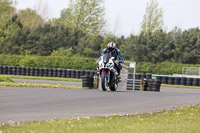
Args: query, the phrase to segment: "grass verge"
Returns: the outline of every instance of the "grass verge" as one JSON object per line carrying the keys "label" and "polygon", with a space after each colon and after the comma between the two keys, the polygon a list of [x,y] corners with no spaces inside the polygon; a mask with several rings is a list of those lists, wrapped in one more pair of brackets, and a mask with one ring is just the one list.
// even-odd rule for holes
{"label": "grass verge", "polygon": [[28,79],[43,80],[48,80],[61,81],[76,82],[82,82],[82,79],[67,78],[55,77],[46,77],[32,76],[26,76],[12,75],[5,75],[9,77],[9,78],[24,79]]}
{"label": "grass verge", "polygon": [[122,116],[118,116],[114,114],[110,117],[104,117],[78,118],[58,120],[40,121],[29,122],[21,123],[15,123],[11,122],[5,125],[4,124],[0,125],[0,130],[4,133],[23,133],[21,132],[27,133],[31,132],[40,133],[64,133],[68,132],[73,133],[151,133],[149,132],[158,133],[163,133],[161,132],[170,133],[199,133],[200,131],[199,124],[200,126],[200,105],[195,105],[197,106],[183,107],[176,109],[165,111],[154,113],[150,113],[146,114],[129,116],[130,115]]}
{"label": "grass verge", "polygon": [[10,79],[7,75],[0,75],[0,82],[14,82],[14,81]]}
{"label": "grass verge", "polygon": [[7,82],[0,82],[0,87],[21,87],[36,88],[55,88],[70,89],[78,89],[83,87],[80,86],[75,86],[67,85],[53,84],[49,84],[35,83],[21,83]]}
{"label": "grass verge", "polygon": [[195,86],[191,86],[177,85],[171,85],[165,84],[161,84],[162,87],[166,87],[175,88],[183,88],[196,89],[200,89],[200,87]]}

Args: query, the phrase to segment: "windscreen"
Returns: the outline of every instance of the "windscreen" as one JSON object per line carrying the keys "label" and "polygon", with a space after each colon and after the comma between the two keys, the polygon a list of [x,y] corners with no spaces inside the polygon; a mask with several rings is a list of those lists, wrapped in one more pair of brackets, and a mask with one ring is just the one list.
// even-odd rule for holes
{"label": "windscreen", "polygon": [[108,63],[110,58],[112,57],[111,54],[106,53],[103,57],[103,61],[104,63]]}

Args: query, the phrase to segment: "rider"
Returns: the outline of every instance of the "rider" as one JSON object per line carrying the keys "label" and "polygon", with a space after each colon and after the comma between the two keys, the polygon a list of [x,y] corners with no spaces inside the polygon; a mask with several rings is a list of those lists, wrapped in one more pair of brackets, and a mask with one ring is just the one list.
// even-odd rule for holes
{"label": "rider", "polygon": [[[117,56],[119,59],[121,64],[122,62],[123,64],[124,60],[119,49],[117,48],[115,43],[114,42],[110,42],[109,44],[108,42],[107,48],[105,48],[102,52],[100,57],[107,53],[111,53],[111,54],[114,58],[114,60],[117,60]],[[120,72],[121,68],[120,64],[116,64],[116,66],[119,78],[120,78]],[[100,58],[99,59],[100,61]]]}

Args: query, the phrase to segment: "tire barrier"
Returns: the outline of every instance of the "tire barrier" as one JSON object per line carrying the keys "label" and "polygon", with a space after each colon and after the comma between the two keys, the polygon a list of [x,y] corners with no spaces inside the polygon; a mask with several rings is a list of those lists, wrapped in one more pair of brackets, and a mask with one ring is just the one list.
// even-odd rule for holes
{"label": "tire barrier", "polygon": [[75,73],[75,78],[80,79],[80,70],[76,70]]}
{"label": "tire barrier", "polygon": [[85,73],[85,75],[89,76],[90,75],[90,71],[86,70]]}
{"label": "tire barrier", "polygon": [[186,79],[188,78],[184,77],[181,77],[180,84],[181,85],[186,85]]}
{"label": "tire barrier", "polygon": [[163,82],[160,82],[164,84],[177,85],[192,86],[200,86],[200,78],[183,77],[174,77],[160,76],[156,76],[157,81],[158,80],[160,80]]}
{"label": "tire barrier", "polygon": [[35,76],[35,68],[32,68],[31,66],[30,71],[30,76]]}
{"label": "tire barrier", "polygon": [[69,69],[67,69],[66,76],[67,78],[71,78],[71,70]]}
{"label": "tire barrier", "polygon": [[83,89],[90,89],[94,87],[94,78],[87,75],[82,77],[83,80],[82,85]]}
{"label": "tire barrier", "polygon": [[168,84],[173,85],[174,85],[174,77],[168,77]]}
{"label": "tire barrier", "polygon": [[179,77],[174,77],[174,85],[180,85],[181,78]]}
{"label": "tire barrier", "polygon": [[76,74],[75,76],[76,72],[75,70],[71,70],[71,78],[75,78]]}
{"label": "tire barrier", "polygon": [[193,78],[187,78],[186,81],[186,86],[192,86]]}
{"label": "tire barrier", "polygon": [[26,75],[26,69],[27,68],[23,67],[21,69],[21,75]]}
{"label": "tire barrier", "polygon": [[162,76],[156,76],[156,80],[159,80],[162,84]]}
{"label": "tire barrier", "polygon": [[0,66],[0,74],[3,74],[3,66]]}
{"label": "tire barrier", "polygon": [[81,70],[83,71],[80,71],[80,78],[82,78],[85,74],[85,70]]}
{"label": "tire barrier", "polygon": [[21,67],[17,66],[16,71],[16,75],[21,75]]}
{"label": "tire barrier", "polygon": [[12,68],[12,75],[16,75],[16,72],[17,68],[18,67],[14,66]]}
{"label": "tire barrier", "polygon": [[3,74],[8,74],[8,67],[7,66],[3,66],[3,72],[2,70]]}
{"label": "tire barrier", "polygon": [[39,76],[43,76],[44,74],[44,69],[43,68],[39,68]]}
{"label": "tire barrier", "polygon": [[30,76],[30,68],[29,67],[25,67],[26,71],[26,76]]}
{"label": "tire barrier", "polygon": [[8,75],[12,75],[12,66],[8,66],[7,69],[7,73]]}
{"label": "tire barrier", "polygon": [[146,83],[147,85],[146,84],[146,89],[144,90],[148,91],[151,91],[160,92],[161,81],[160,80],[156,80],[148,79]]}
{"label": "tire barrier", "polygon": [[148,73],[146,73],[146,79],[152,79],[152,74]]}
{"label": "tire barrier", "polygon": [[82,77],[84,77],[86,75],[90,77],[94,77],[96,75],[96,71],[82,70],[63,69],[51,68],[40,68],[28,67],[12,66],[8,66],[0,65],[0,74],[11,75],[16,75],[31,76],[54,77],[72,78],[82,79]]}
{"label": "tire barrier", "polygon": [[144,73],[140,74],[141,76],[141,78],[146,78],[146,74]]}
{"label": "tire barrier", "polygon": [[35,71],[34,76],[39,76],[39,68],[35,68]]}
{"label": "tire barrier", "polygon": [[44,70],[44,74],[43,75],[44,77],[48,77],[48,69],[46,68],[42,69]]}
{"label": "tire barrier", "polygon": [[49,68],[48,71],[48,77],[53,77],[53,69]]}
{"label": "tire barrier", "polygon": [[135,79],[141,79],[142,76],[140,75],[142,74],[136,73],[135,75]]}
{"label": "tire barrier", "polygon": [[154,82],[153,80],[152,87],[151,91],[160,92],[160,90],[161,82],[159,80],[155,80]]}
{"label": "tire barrier", "polygon": [[192,86],[193,79],[191,78],[186,78],[186,86]]}
{"label": "tire barrier", "polygon": [[18,75],[31,76],[54,77],[72,78],[82,79],[82,77],[84,77],[86,75],[90,77],[94,77],[96,75],[96,71],[82,70],[63,69],[51,68],[40,68],[28,67],[12,66],[8,66],[0,65],[0,74],[11,75]]}
{"label": "tire barrier", "polygon": [[164,84],[168,84],[168,77],[167,76],[163,76],[162,79],[162,83]]}
{"label": "tire barrier", "polygon": [[151,79],[149,79],[147,80],[146,91],[151,91],[152,90],[153,80]]}
{"label": "tire barrier", "polygon": [[199,86],[199,79],[197,78],[193,78],[192,86]]}
{"label": "tire barrier", "polygon": [[55,68],[53,68],[53,75],[51,76],[56,77],[57,77],[57,69]]}
{"label": "tire barrier", "polygon": [[64,69],[61,70],[62,73],[62,77],[65,78],[66,76],[66,70]]}
{"label": "tire barrier", "polygon": [[57,77],[62,77],[62,70],[61,69],[57,69]]}

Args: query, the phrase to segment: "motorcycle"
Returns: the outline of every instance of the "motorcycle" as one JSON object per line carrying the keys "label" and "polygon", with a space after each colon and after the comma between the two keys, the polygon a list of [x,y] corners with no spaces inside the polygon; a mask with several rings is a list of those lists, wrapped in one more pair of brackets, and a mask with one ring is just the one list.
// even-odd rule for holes
{"label": "motorcycle", "polygon": [[102,90],[105,91],[108,89],[112,90],[110,91],[115,91],[117,90],[119,81],[117,77],[118,77],[118,73],[115,68],[115,63],[119,63],[116,61],[115,61],[111,54],[106,53],[106,54],[103,55],[98,63],[99,63],[99,68],[98,66],[99,73],[101,77],[101,82]]}

